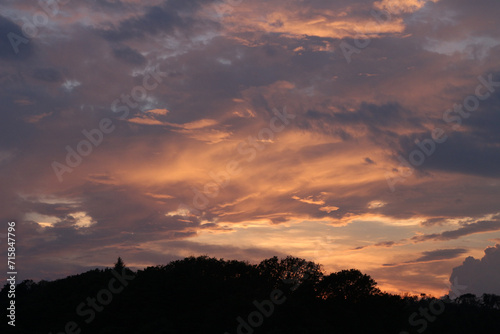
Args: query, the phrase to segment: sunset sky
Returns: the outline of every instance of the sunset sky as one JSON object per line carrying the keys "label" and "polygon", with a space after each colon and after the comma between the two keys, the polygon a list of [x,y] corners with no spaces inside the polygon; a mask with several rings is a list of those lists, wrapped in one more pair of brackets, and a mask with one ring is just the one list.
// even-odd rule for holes
{"label": "sunset sky", "polygon": [[17,221],[17,265],[20,279],[51,280],[97,267],[111,266],[119,255],[134,270],[194,255],[258,262],[266,258],[290,254],[323,264],[326,273],[354,267],[374,277],[382,291],[443,294],[450,289],[450,278],[469,292],[500,292],[500,106],[500,3],[496,0],[122,0],[48,1],[6,0],[0,2],[0,212],[2,253],[5,249],[6,221]]}

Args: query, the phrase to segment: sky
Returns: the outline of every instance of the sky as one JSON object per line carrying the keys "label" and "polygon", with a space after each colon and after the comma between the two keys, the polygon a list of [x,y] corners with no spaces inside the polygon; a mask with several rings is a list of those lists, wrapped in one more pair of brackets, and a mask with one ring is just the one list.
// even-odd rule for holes
{"label": "sky", "polygon": [[389,292],[442,295],[451,291],[500,294],[500,42],[498,21],[500,6],[497,0],[190,0],[116,0],[50,1],[0,0],[0,222],[0,242],[6,250],[7,221],[16,221],[17,264],[20,279],[51,280],[97,267],[111,266],[120,255],[129,267],[139,269],[194,255],[259,262],[268,257],[292,255],[321,263],[326,273],[354,267],[375,278],[381,289]]}

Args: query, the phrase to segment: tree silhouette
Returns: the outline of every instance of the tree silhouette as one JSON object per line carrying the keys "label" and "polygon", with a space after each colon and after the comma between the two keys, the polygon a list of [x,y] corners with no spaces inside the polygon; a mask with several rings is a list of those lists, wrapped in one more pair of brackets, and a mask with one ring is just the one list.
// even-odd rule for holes
{"label": "tree silhouette", "polygon": [[320,265],[310,261],[292,256],[288,256],[280,260],[275,256],[273,257],[262,261],[257,267],[260,274],[262,276],[273,282],[275,286],[282,286],[283,284],[294,285],[300,285],[306,282],[312,282],[317,283],[323,275]]}
{"label": "tree silhouette", "polygon": [[[73,332],[104,334],[109,333],[202,333],[206,334],[237,333],[271,333],[276,334],[307,333],[399,333],[404,330],[417,334],[419,327],[413,325],[422,319],[421,310],[436,310],[439,304],[431,297],[403,296],[381,293],[372,278],[355,269],[344,270],[324,276],[319,264],[291,256],[284,258],[272,257],[255,266],[247,262],[199,256],[186,258],[132,272],[119,257],[113,268],[92,270],[53,281],[23,281],[16,287],[16,320],[16,329],[4,322],[0,322],[0,333],[60,333],[73,326],[73,322],[79,326]],[[496,333],[500,327],[500,296],[483,295],[481,302],[471,294],[452,300],[447,298],[445,310],[427,323],[426,333]],[[8,309],[10,288],[7,283],[0,292],[0,308]],[[413,313],[420,315],[413,322],[408,322]],[[279,294],[279,304],[273,296]],[[96,315],[88,323],[91,314]],[[134,279],[125,279],[133,274]]]}
{"label": "tree silhouette", "polygon": [[485,307],[487,308],[496,309],[500,309],[500,296],[499,296],[492,294],[483,294],[482,298],[482,302]]}
{"label": "tree silhouette", "polygon": [[465,294],[464,294],[456,298],[456,302],[459,304],[477,306],[479,303],[479,301],[475,294],[469,293]]}
{"label": "tree silhouette", "polygon": [[324,299],[328,299],[332,298],[336,299],[347,300],[351,302],[357,302],[366,298],[380,293],[380,289],[376,288],[376,283],[370,276],[363,274],[358,270],[354,269],[344,270],[339,272],[330,274],[323,279],[319,285],[320,297]]}
{"label": "tree silhouette", "polygon": [[121,273],[124,268],[125,268],[125,264],[121,258],[122,257],[118,257],[117,261],[114,265],[114,267],[113,269],[118,272]]}

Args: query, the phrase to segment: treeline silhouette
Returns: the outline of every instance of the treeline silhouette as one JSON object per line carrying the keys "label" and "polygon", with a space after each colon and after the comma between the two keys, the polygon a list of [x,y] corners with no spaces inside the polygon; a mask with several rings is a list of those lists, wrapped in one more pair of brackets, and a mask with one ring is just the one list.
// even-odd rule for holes
{"label": "treeline silhouette", "polygon": [[[216,333],[220,334],[253,333],[286,334],[327,333],[498,333],[500,328],[500,296],[492,295],[475,296],[468,294],[454,299],[395,295],[380,291],[371,277],[353,269],[325,275],[319,264],[291,256],[281,259],[274,257],[255,265],[240,261],[203,257],[192,257],[136,271],[129,270],[119,257],[114,268],[90,270],[84,273],[53,281],[39,281],[26,280],[16,286],[16,327],[8,326],[5,316],[0,327],[2,333],[102,334],[109,333],[142,333],[147,334],[174,333]],[[4,311],[9,306],[8,291],[10,286],[6,285],[0,292],[1,307]]]}

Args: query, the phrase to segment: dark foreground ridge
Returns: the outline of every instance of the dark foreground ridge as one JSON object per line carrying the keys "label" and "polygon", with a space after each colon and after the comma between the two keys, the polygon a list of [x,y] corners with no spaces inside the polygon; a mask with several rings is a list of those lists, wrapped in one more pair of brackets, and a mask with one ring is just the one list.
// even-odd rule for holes
{"label": "dark foreground ridge", "polygon": [[[2,333],[102,334],[109,333],[142,333],[146,334],[177,333],[257,334],[358,333],[498,333],[500,328],[500,297],[495,295],[476,296],[468,294],[453,299],[394,295],[382,292],[376,286],[376,282],[368,276],[355,269],[345,270],[327,275],[323,273],[319,264],[290,256],[283,259],[273,257],[255,265],[239,261],[230,261],[203,256],[188,258],[134,272],[126,267],[120,258],[112,269],[97,269],[54,281],[24,281],[16,287],[16,327],[9,326],[4,318],[0,327]],[[8,307],[8,284],[0,291],[0,301],[3,311]]]}

